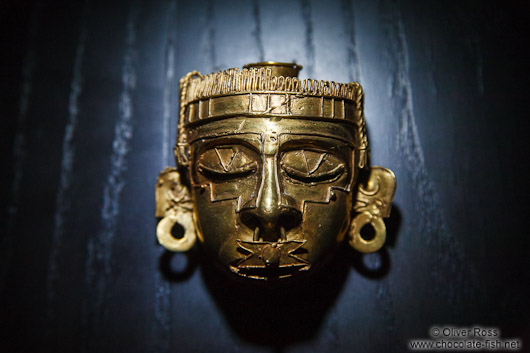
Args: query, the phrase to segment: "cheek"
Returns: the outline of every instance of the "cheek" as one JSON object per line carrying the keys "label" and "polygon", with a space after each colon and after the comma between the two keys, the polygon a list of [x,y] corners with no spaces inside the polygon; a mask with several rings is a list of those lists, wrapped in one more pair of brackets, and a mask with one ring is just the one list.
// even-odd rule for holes
{"label": "cheek", "polygon": [[241,256],[237,251],[238,245],[236,240],[252,238],[252,233],[249,229],[242,227],[239,221],[239,216],[236,212],[236,200],[229,200],[217,202],[211,202],[208,190],[202,192],[198,191],[193,193],[193,197],[195,208],[197,228],[204,250],[209,254],[217,258],[223,263],[230,263]]}
{"label": "cheek", "polygon": [[308,255],[312,261],[318,260],[334,250],[343,239],[349,226],[352,203],[350,193],[335,191],[336,199],[328,204],[306,203],[303,217],[302,228],[303,236],[307,241]]}

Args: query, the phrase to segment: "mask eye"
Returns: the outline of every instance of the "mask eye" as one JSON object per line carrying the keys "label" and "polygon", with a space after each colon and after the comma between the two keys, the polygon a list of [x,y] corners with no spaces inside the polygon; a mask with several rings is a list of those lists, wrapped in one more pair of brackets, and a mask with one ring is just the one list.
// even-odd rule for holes
{"label": "mask eye", "polygon": [[258,167],[258,163],[252,159],[252,152],[249,150],[241,146],[225,146],[209,149],[200,155],[197,162],[197,170],[206,177],[212,179],[233,179],[245,177],[257,171]]}
{"label": "mask eye", "polygon": [[293,150],[283,153],[281,160],[281,167],[286,174],[293,179],[307,183],[327,181],[332,181],[338,179],[343,173],[345,169],[345,165],[343,161],[336,156],[328,152],[315,151],[309,150]]}

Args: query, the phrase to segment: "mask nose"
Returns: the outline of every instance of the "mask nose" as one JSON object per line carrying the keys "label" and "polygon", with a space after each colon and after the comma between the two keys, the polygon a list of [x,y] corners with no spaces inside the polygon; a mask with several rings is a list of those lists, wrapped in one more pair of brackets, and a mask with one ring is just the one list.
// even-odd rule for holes
{"label": "mask nose", "polygon": [[241,221],[254,231],[253,241],[265,240],[264,241],[276,242],[280,240],[286,240],[286,232],[300,224],[302,219],[301,213],[296,207],[295,201],[287,195],[281,195],[276,166],[276,162],[274,156],[267,156],[265,160],[263,171],[261,186],[256,199],[250,201],[241,209],[240,213]]}

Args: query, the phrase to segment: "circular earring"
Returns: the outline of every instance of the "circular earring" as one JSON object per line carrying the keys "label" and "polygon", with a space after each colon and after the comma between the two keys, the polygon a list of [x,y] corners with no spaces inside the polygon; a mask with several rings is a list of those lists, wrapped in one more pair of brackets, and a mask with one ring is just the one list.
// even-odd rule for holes
{"label": "circular earring", "polygon": [[[161,217],[156,230],[158,242],[168,250],[176,252],[182,252],[191,249],[195,243],[197,238],[194,224],[191,200],[189,196],[189,190],[180,182],[180,175],[175,168],[167,168],[158,176],[156,191],[156,217]],[[172,235],[172,231],[177,223],[184,228],[184,234],[182,238],[177,238]]]}
{"label": "circular earring", "polygon": [[[364,253],[370,253],[378,251],[383,245],[386,239],[386,228],[384,223],[380,217],[375,217],[368,212],[364,212],[357,215],[352,221],[349,232],[350,236],[350,245],[357,250]],[[361,234],[362,228],[369,224],[373,228],[375,235],[370,239],[365,239]]]}
{"label": "circular earring", "polygon": [[[386,239],[386,228],[382,218],[390,216],[391,206],[396,187],[395,175],[388,169],[374,166],[370,169],[370,173],[367,181],[365,185],[359,185],[354,211],[359,213],[352,220],[349,231],[349,241],[351,246],[358,251],[365,253],[369,253],[377,251],[382,247]],[[371,239],[365,239],[362,235],[362,229],[368,225],[370,225],[375,234]]]}
{"label": "circular earring", "polygon": [[[196,241],[196,236],[191,212],[186,210],[184,211],[177,209],[170,209],[157,225],[157,238],[160,244],[168,250],[176,252],[181,252],[186,251],[192,248]],[[184,236],[181,238],[175,238],[171,232],[176,223],[179,223],[184,229]]]}

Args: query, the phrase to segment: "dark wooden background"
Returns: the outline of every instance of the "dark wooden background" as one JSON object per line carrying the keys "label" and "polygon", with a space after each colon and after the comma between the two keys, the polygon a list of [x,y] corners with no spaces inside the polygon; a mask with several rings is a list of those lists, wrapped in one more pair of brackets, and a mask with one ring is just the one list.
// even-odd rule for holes
{"label": "dark wooden background", "polygon": [[[0,2],[2,48],[1,109],[2,146],[0,281],[0,352],[407,352],[407,339],[428,337],[431,325],[499,327],[504,338],[519,337],[530,352],[530,256],[528,199],[528,154],[529,84],[528,55],[530,11],[529,2],[445,1],[207,1],[203,0],[131,1],[11,1]],[[197,247],[189,255],[165,253],[155,240],[154,186],[159,170],[174,164],[171,151],[175,140],[178,78],[195,69],[205,73],[262,60],[294,61],[305,66],[300,76],[344,82],[359,81],[366,90],[365,109],[374,164],[392,168],[399,182],[386,247],[378,254],[362,256],[345,247],[327,269],[310,282],[275,290],[239,286],[210,268]]]}

